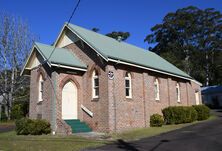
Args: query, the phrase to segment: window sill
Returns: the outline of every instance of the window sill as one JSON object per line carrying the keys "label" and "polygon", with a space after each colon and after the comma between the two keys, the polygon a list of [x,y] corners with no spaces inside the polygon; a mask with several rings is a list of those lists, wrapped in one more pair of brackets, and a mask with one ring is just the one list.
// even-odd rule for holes
{"label": "window sill", "polygon": [[95,98],[91,98],[93,99],[91,101],[95,102],[99,101],[99,97]]}
{"label": "window sill", "polygon": [[43,101],[43,100],[40,101],[39,102],[38,100],[37,105],[41,105]]}
{"label": "window sill", "polygon": [[160,103],[160,99],[155,99],[156,102]]}
{"label": "window sill", "polygon": [[133,98],[129,97],[126,97],[126,101],[133,101]]}

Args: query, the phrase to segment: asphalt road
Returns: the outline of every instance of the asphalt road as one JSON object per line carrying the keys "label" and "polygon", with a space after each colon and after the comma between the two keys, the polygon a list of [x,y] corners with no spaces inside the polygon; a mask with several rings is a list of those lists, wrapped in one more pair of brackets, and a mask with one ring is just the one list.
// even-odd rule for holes
{"label": "asphalt road", "polygon": [[93,149],[87,149],[87,151],[222,151],[222,111],[217,110],[213,113],[218,116],[218,118],[214,120],[206,121],[203,122],[198,124],[186,127],[181,129],[166,133],[160,135],[131,142],[126,142],[122,140],[118,140],[118,141],[112,144],[100,147],[101,148]]}

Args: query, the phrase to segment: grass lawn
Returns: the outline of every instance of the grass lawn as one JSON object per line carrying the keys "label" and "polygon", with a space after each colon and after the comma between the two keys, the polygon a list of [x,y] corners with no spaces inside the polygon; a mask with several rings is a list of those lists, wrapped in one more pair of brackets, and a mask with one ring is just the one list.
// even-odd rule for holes
{"label": "grass lawn", "polygon": [[192,125],[194,123],[190,123],[186,124],[170,125],[165,125],[161,127],[157,127],[143,128],[133,130],[129,131],[126,131],[122,133],[113,133],[112,136],[113,139],[121,139],[126,141],[133,140],[141,139],[142,138],[154,136],[162,133],[168,132],[174,130],[179,129],[186,126]]}
{"label": "grass lawn", "polygon": [[77,151],[84,148],[90,147],[94,147],[102,145],[105,145],[106,141],[101,141],[91,140],[75,136],[53,136],[49,135],[35,136],[17,136],[13,130],[12,132],[0,133],[0,150],[5,151],[9,151],[13,150],[20,151],[66,151]]}
{"label": "grass lawn", "polygon": [[[162,127],[154,127],[137,129],[120,133],[107,134],[107,136],[112,137],[112,141],[104,140],[103,142],[102,140],[88,139],[76,136],[54,136],[50,135],[34,136],[20,136],[16,135],[14,131],[4,133],[0,133],[0,150],[7,151],[7,150],[26,151],[26,150],[30,151],[62,151],[60,150],[69,151],[78,151],[85,148],[91,147],[95,147],[107,144],[112,142],[116,140],[117,139],[122,139],[126,141],[129,140],[134,140],[146,137],[148,137],[171,131],[177,129],[194,124],[199,123],[201,122],[195,122],[193,123],[184,124],[172,125],[165,125]],[[208,120],[212,120],[216,118],[215,116],[211,116]]]}
{"label": "grass lawn", "polygon": [[[154,136],[159,134],[168,132],[174,130],[182,128],[188,126],[203,122],[205,121],[196,121],[192,123],[181,124],[173,125],[164,125],[161,127],[157,127],[141,128],[128,131],[127,131],[120,133],[115,133],[111,134],[111,136],[114,140],[117,139],[121,139],[126,141],[133,140],[141,139],[142,138]],[[217,117],[213,115],[212,114],[208,120],[207,118],[207,121],[216,119]]]}

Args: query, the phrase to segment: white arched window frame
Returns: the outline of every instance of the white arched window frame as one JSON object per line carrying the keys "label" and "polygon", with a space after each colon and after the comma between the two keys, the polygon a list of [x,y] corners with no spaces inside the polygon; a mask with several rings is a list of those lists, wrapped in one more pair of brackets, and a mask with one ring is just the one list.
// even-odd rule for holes
{"label": "white arched window frame", "polygon": [[43,86],[44,82],[42,74],[40,74],[38,84],[38,93],[39,91],[38,96],[38,100],[39,102],[43,101]]}
{"label": "white arched window frame", "polygon": [[155,100],[160,100],[160,95],[159,82],[157,78],[156,78],[154,82],[154,90],[155,96]]}
{"label": "white arched window frame", "polygon": [[94,69],[92,76],[92,97],[94,98],[98,98],[99,96],[99,79],[98,72],[95,70]]}
{"label": "white arched window frame", "polygon": [[181,101],[180,98],[180,86],[177,82],[176,87],[176,94],[177,102],[179,103]]}
{"label": "white arched window frame", "polygon": [[125,92],[126,98],[132,98],[132,85],[131,78],[131,74],[127,72],[125,75]]}

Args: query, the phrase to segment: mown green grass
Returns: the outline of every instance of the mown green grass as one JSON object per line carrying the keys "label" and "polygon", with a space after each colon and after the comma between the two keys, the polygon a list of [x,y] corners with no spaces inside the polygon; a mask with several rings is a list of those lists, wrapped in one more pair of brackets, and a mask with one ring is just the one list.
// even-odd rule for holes
{"label": "mown green grass", "polygon": [[111,136],[114,140],[117,139],[121,139],[126,141],[133,140],[137,140],[142,138],[154,136],[159,134],[168,132],[174,130],[182,128],[188,126],[203,122],[216,119],[217,117],[213,115],[209,117],[211,118],[204,121],[196,121],[192,123],[181,124],[173,125],[164,125],[161,127],[157,127],[141,128],[128,131],[127,131],[120,133],[115,133],[111,134]]}
{"label": "mown green grass", "polygon": [[34,136],[17,136],[13,130],[12,132],[2,133],[0,135],[0,150],[9,151],[7,150],[26,151],[62,151],[60,150],[69,151],[78,151],[81,149],[89,147],[94,147],[98,146],[105,145],[106,142],[104,141],[91,140],[75,136],[54,136],[50,135]]}
{"label": "mown green grass", "polygon": [[177,125],[165,125],[161,127],[156,127],[144,128],[136,129],[128,131],[127,131],[120,133],[113,133],[112,136],[113,139],[121,139],[126,141],[131,140],[135,140],[147,137],[155,136],[156,135],[167,132],[174,130],[179,129],[186,126],[190,125],[192,124],[179,124]]}
{"label": "mown green grass", "polygon": [[[0,133],[0,150],[7,151],[15,150],[18,151],[73,151],[78,151],[85,148],[92,148],[104,145],[112,142],[118,139],[121,139],[126,141],[133,140],[141,139],[141,138],[154,136],[163,133],[182,128],[191,125],[196,124],[201,122],[195,122],[193,123],[184,124],[172,125],[165,125],[162,127],[155,127],[145,128],[135,129],[130,131],[126,131],[121,133],[115,133],[107,135],[107,137],[112,137],[111,141],[106,140],[102,140],[88,139],[73,135],[71,136],[54,136],[50,135],[32,136],[22,136],[16,135],[15,131],[8,132],[4,133]],[[212,120],[216,118],[216,116],[212,116],[207,120]]]}

